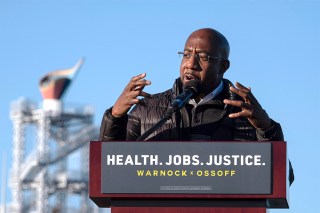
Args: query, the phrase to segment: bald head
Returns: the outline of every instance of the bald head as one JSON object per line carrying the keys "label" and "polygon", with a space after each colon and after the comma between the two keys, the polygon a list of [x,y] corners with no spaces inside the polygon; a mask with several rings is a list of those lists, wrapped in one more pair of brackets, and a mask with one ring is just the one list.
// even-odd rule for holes
{"label": "bald head", "polygon": [[[194,31],[188,38],[185,44],[184,52],[188,57],[182,59],[180,67],[180,79],[184,85],[191,80],[197,80],[201,83],[202,93],[198,96],[201,98],[213,91],[216,87],[220,84],[224,74],[230,66],[230,63],[228,59],[229,55],[229,45],[227,40],[222,34],[217,31],[209,28],[205,28]],[[202,55],[202,59],[209,59],[207,60],[200,60],[200,54]]]}
{"label": "bald head", "polygon": [[209,28],[205,28],[194,31],[193,33],[191,33],[186,42],[187,44],[189,40],[195,38],[202,39],[210,42],[211,46],[214,48],[213,52],[215,52],[216,56],[223,57],[227,59],[228,59],[230,49],[229,44],[226,38],[219,32],[213,29]]}

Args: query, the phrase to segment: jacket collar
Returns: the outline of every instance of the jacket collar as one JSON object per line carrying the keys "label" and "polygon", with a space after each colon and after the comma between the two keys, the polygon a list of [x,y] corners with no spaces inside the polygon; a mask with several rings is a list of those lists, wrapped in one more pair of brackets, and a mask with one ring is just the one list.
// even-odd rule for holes
{"label": "jacket collar", "polygon": [[[226,94],[226,93],[229,95],[227,95],[229,99],[233,100],[237,99],[237,95],[231,92],[229,88],[234,85],[227,79],[222,79],[223,83],[223,89],[221,93]],[[182,93],[183,87],[182,83],[180,79],[181,78],[176,78],[172,88],[173,95],[173,99],[175,99],[178,95]]]}

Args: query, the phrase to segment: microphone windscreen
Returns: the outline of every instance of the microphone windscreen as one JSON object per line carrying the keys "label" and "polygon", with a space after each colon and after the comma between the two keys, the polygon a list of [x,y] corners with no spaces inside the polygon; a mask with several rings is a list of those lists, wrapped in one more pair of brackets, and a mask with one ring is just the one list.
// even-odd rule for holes
{"label": "microphone windscreen", "polygon": [[201,88],[200,90],[201,85],[200,87],[200,82],[197,80],[191,80],[187,82],[186,83],[183,87],[183,91],[187,89],[191,89],[195,92],[194,93],[192,98],[197,97],[195,96],[199,95]]}

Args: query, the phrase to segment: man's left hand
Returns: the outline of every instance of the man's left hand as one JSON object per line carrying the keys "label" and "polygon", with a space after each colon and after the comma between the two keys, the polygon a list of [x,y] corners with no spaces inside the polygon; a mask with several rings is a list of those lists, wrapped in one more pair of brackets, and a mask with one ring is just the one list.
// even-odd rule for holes
{"label": "man's left hand", "polygon": [[263,109],[257,100],[253,95],[250,88],[248,88],[237,82],[236,83],[236,87],[232,86],[230,87],[230,91],[240,96],[244,100],[234,100],[224,99],[224,103],[230,105],[238,107],[242,109],[240,112],[228,114],[230,118],[246,117],[253,126],[258,129],[265,130],[269,129],[271,126],[271,120],[268,115]]}

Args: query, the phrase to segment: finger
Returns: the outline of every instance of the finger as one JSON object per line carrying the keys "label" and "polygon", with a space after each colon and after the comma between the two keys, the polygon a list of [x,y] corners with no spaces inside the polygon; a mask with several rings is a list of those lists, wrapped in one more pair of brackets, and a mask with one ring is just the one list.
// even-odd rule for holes
{"label": "finger", "polygon": [[143,101],[141,100],[143,99],[139,99],[137,98],[132,100],[132,105],[136,104],[140,105],[145,106],[145,102]]}
{"label": "finger", "polygon": [[245,97],[241,96],[242,97],[246,100],[246,99],[250,101],[250,102],[254,102],[254,103],[258,104],[258,102],[254,96],[251,91],[251,87],[246,87],[241,84],[242,83],[236,82],[236,86],[240,89],[239,91],[243,90],[241,91],[247,92],[247,97],[244,93]]}
{"label": "finger", "polygon": [[136,76],[131,78],[131,79],[127,86],[126,85],[125,91],[130,92],[128,91],[137,90],[140,88],[135,88],[140,85],[146,86],[144,85],[150,85],[151,83],[150,81],[143,79],[146,75],[146,73],[142,73],[142,74]]}
{"label": "finger", "polygon": [[133,91],[132,94],[132,98],[137,98],[135,97],[141,96],[147,98],[151,98],[151,94],[148,93],[141,90],[135,90],[137,91]]}
{"label": "finger", "polygon": [[152,95],[143,91],[141,91],[140,94],[140,96],[147,98],[151,98],[152,96]]}
{"label": "finger", "polygon": [[135,91],[141,91],[145,88],[144,87],[151,84],[151,82],[146,81],[145,83],[141,85],[139,83],[136,87],[135,85],[132,90]]}
{"label": "finger", "polygon": [[246,92],[250,92],[251,89],[248,88],[242,85],[241,83],[237,82],[236,83],[236,87],[237,87],[241,90],[245,91]]}
{"label": "finger", "polygon": [[140,100],[139,98],[133,98],[135,99],[131,99],[130,102],[131,105],[138,104],[139,104]]}
{"label": "finger", "polygon": [[[144,99],[140,99],[136,97],[136,98],[127,99],[126,102],[127,105],[131,106],[135,104],[144,105],[145,105],[145,102],[141,100],[143,100]],[[150,94],[145,94],[142,96],[146,96]]]}
{"label": "finger", "polygon": [[132,90],[143,90],[144,87],[151,84],[151,81],[145,79],[141,79],[137,81],[131,81],[129,85],[129,89]]}
{"label": "finger", "polygon": [[143,79],[146,75],[146,73],[142,73],[142,74],[132,77],[128,85],[127,84],[127,89],[131,90],[129,91],[133,90],[136,85],[136,83],[141,81],[145,79]]}
{"label": "finger", "polygon": [[142,79],[141,80],[134,82],[133,81],[133,85],[135,88],[136,90],[136,87],[142,86],[143,87],[147,85],[150,85],[152,83],[148,80]]}
{"label": "finger", "polygon": [[134,86],[133,90],[135,91],[139,90],[143,90],[144,88],[144,86]]}
{"label": "finger", "polygon": [[243,91],[233,86],[231,86],[230,89],[231,92],[235,93],[243,98],[247,98],[248,94],[248,92]]}
{"label": "finger", "polygon": [[242,101],[238,101],[234,100],[224,99],[223,102],[228,105],[236,106],[236,107],[248,109],[252,109],[252,106],[249,104]]}
{"label": "finger", "polygon": [[146,73],[141,73],[143,74],[140,74],[131,78],[131,82],[139,81],[140,80],[144,78],[145,76],[146,78]]}
{"label": "finger", "polygon": [[232,92],[236,93],[241,96],[247,95],[250,91],[250,89],[249,91],[246,87],[246,89],[238,88],[234,86],[231,86],[230,89]]}
{"label": "finger", "polygon": [[253,116],[253,115],[252,111],[248,110],[242,110],[241,112],[233,113],[229,114],[229,118],[236,118],[243,117],[252,118]]}
{"label": "finger", "polygon": [[232,86],[231,85],[230,90],[231,92],[235,93],[241,97],[243,98],[246,103],[256,104],[257,101],[253,95],[248,88],[244,89],[248,91],[246,91],[242,90]]}
{"label": "finger", "polygon": [[[254,105],[260,105],[258,101],[252,93],[251,91],[251,87],[245,87],[241,84],[237,82],[236,81],[236,85],[240,88],[238,89],[242,88],[241,89],[240,91],[239,89],[237,94],[242,97],[245,101],[250,103]],[[234,91],[236,93],[233,89],[232,90],[230,86],[231,91]],[[244,92],[241,92],[241,90],[246,92],[242,93]],[[247,91],[247,95],[246,93]]]}

